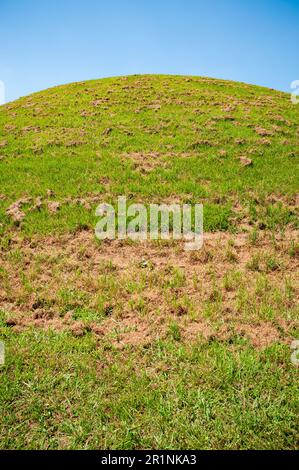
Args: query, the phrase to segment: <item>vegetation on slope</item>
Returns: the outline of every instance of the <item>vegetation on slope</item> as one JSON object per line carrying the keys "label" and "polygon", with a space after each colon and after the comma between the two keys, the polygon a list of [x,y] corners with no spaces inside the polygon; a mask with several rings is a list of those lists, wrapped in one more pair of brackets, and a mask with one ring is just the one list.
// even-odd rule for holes
{"label": "vegetation on slope", "polygon": [[[1,448],[235,448],[292,449],[297,448],[298,370],[291,361],[290,342],[298,336],[298,131],[299,106],[293,106],[287,94],[244,84],[196,77],[136,76],[91,81],[61,86],[23,98],[0,108],[0,338],[6,345],[6,363],[0,368]],[[134,243],[128,240],[98,243],[94,238],[95,208],[101,202],[116,203],[117,195],[126,195],[131,202],[203,202],[205,241],[202,251],[186,253],[179,241]]]}
{"label": "vegetation on slope", "polygon": [[[24,203],[25,218],[21,229],[26,233],[50,233],[74,229],[84,224],[94,228],[94,215],[87,205],[98,200],[115,202],[116,195],[125,194],[133,200],[148,202],[171,199],[187,202],[204,202],[206,211],[205,230],[225,230],[245,220],[265,224],[271,228],[295,221],[293,210],[298,187],[298,107],[292,105],[288,95],[249,85],[210,79],[158,76],[138,76],[99,80],[57,87],[19,100],[0,108],[1,189],[0,212],[4,231],[11,222],[5,211],[10,204],[27,197],[34,200]],[[53,199],[60,201],[61,209],[55,216],[49,215],[47,204]],[[244,157],[252,160],[252,166],[241,163]],[[42,198],[41,204],[36,202],[34,198]]]}

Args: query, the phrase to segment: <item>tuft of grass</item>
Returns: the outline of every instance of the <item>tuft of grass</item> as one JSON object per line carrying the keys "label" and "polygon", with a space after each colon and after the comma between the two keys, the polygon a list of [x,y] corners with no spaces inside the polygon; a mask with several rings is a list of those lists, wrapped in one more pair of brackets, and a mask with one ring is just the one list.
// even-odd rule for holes
{"label": "tuft of grass", "polygon": [[172,339],[176,341],[180,341],[181,339],[181,333],[179,325],[175,322],[174,321],[170,323],[169,328],[169,333]]}

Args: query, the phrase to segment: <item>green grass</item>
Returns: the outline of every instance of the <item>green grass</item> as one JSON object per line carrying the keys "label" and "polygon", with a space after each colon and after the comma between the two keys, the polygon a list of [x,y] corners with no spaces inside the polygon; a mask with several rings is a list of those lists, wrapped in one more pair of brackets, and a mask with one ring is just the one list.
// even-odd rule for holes
{"label": "green grass", "polygon": [[[290,342],[298,336],[298,176],[299,172],[298,135],[299,106],[291,105],[290,95],[255,86],[201,77],[162,76],[149,75],[103,79],[65,85],[31,95],[0,107],[0,339],[6,346],[6,363],[0,367],[0,449],[298,449],[298,370],[291,362]],[[126,195],[129,203],[204,203],[204,232],[208,234],[203,250],[187,254],[178,243],[161,241],[143,245],[129,241],[100,243],[93,238],[96,206],[101,202],[116,204],[118,195]],[[18,223],[6,212],[14,202],[26,198],[20,208],[26,216]],[[52,201],[61,204],[55,214],[48,207]],[[243,167],[240,157],[252,159],[252,165]]]}
{"label": "green grass", "polygon": [[[298,153],[296,132],[299,114],[298,107],[292,105],[287,94],[244,84],[195,77],[143,76],[132,76],[125,79],[115,78],[79,83],[58,87],[23,98],[0,108],[0,142],[7,142],[0,150],[0,189],[6,199],[0,202],[0,216],[5,229],[9,230],[10,223],[4,212],[9,205],[24,196],[47,198],[47,189],[54,191],[54,198],[63,204],[60,215],[49,215],[46,205],[28,214],[21,227],[25,234],[62,232],[75,229],[83,225],[94,226],[94,210],[74,206],[71,199],[97,196],[104,201],[116,203],[116,195],[130,195],[131,200],[146,203],[174,198],[187,202],[204,202],[206,210],[205,218],[206,230],[226,230],[238,225],[236,221],[240,216],[232,206],[237,202],[242,205],[241,217],[276,227],[298,222],[298,213],[294,213],[291,202],[298,190]],[[250,167],[242,167],[238,158],[242,156],[250,157],[254,164]],[[273,195],[283,196],[283,201],[274,204],[269,201]],[[272,134],[265,137],[258,134],[260,128]],[[137,163],[130,155],[134,153],[141,153]],[[147,156],[157,152],[158,157]]]}
{"label": "green grass", "polygon": [[164,341],[153,342],[150,347],[117,351],[108,344],[99,342],[90,334],[82,338],[74,338],[69,334],[37,331],[33,330],[20,334],[13,334],[5,327],[2,331],[6,343],[7,357],[6,365],[0,369],[1,431],[1,448],[36,449],[91,449],[95,448],[132,449],[148,448],[183,449],[193,448],[208,449],[271,449],[296,447],[298,407],[297,371],[290,362],[290,351],[288,347],[275,345],[262,352],[257,352],[237,336],[232,344],[213,342],[207,345],[198,344],[190,346],[180,344],[177,337]]}

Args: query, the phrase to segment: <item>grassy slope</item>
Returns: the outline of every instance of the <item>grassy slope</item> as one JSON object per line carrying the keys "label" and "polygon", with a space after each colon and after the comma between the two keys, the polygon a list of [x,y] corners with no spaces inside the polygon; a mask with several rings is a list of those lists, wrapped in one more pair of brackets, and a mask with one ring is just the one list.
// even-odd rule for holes
{"label": "grassy slope", "polygon": [[[298,226],[296,199],[298,192],[298,127],[299,107],[292,105],[286,94],[248,85],[195,77],[133,76],[66,85],[32,95],[0,108],[0,208],[1,226],[0,305],[1,333],[7,348],[6,366],[0,369],[1,431],[3,448],[145,448],[297,448],[296,421],[298,410],[298,371],[290,362],[289,340],[297,335],[298,313],[296,275],[297,239],[289,239],[284,245],[276,240],[277,233],[293,233]],[[157,257],[131,246],[131,267],[118,267],[116,252],[104,248],[98,265],[93,265],[96,247],[91,235],[88,244],[80,238],[80,230],[94,228],[94,209],[99,201],[114,202],[119,194],[130,195],[130,200],[149,203],[158,201],[205,202],[205,231],[228,231],[233,234],[224,249],[216,245],[208,247],[203,258],[187,260],[183,269],[178,267],[184,256],[177,250],[172,266],[156,266]],[[153,324],[153,311],[166,318],[164,331],[147,344],[135,343],[118,348],[114,330],[107,336],[97,336],[95,325],[104,325],[111,308],[113,321],[120,324],[125,313]],[[250,324],[270,327],[280,334],[261,349],[254,346],[237,326]],[[57,323],[68,314],[85,325],[84,334],[77,336],[74,328],[39,329],[37,324],[49,311]],[[189,342],[184,330],[204,319],[213,332]],[[21,208],[26,215],[19,226],[5,212],[11,204],[24,197],[30,198]],[[248,235],[248,243],[241,252],[234,242],[241,233]],[[65,238],[70,231],[75,234],[73,252],[68,253]],[[230,334],[221,334],[228,308],[233,313],[227,323]],[[47,209],[51,200],[60,202],[60,210],[53,214]],[[253,165],[245,168],[238,159],[242,156],[252,159]],[[18,318],[33,318],[25,328],[18,324]],[[148,256],[149,268],[139,267],[144,256]],[[251,255],[243,261],[244,251]]]}
{"label": "grassy slope", "polygon": [[[273,211],[275,221],[284,224],[295,216],[277,203],[273,209],[266,197],[274,195],[291,199],[298,188],[298,107],[291,105],[288,95],[253,86],[216,80],[194,78],[150,76],[100,80],[58,87],[19,100],[0,109],[0,140],[8,145],[0,149],[2,155],[0,180],[1,192],[8,198],[0,203],[0,215],[5,219],[7,205],[26,195],[46,197],[47,188],[53,190],[58,200],[102,194],[104,200],[114,200],[117,194],[126,194],[141,202],[174,198],[184,201],[204,201],[206,209],[206,230],[227,229],[234,217],[259,218],[271,223]],[[31,212],[24,222],[22,230],[26,233],[40,232],[47,233],[74,228],[83,223],[94,227],[92,212],[66,203],[56,218],[49,216],[46,209]],[[242,168],[239,159],[240,155],[250,157],[254,164],[249,168]],[[242,203],[242,213],[234,211],[234,202]],[[158,157],[145,155],[158,152]],[[263,130],[273,135],[263,136]],[[146,154],[137,157],[133,153]]]}

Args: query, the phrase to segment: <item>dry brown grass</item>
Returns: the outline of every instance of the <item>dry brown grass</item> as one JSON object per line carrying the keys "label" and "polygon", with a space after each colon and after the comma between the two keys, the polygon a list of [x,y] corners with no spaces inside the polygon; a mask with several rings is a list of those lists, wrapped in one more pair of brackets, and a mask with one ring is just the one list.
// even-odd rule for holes
{"label": "dry brown grass", "polygon": [[59,329],[70,329],[77,337],[91,330],[103,340],[108,340],[119,347],[128,344],[145,344],[169,334],[169,325],[175,322],[184,341],[217,339],[228,341],[237,335],[246,337],[255,347],[263,347],[278,341],[287,342],[291,339],[291,333],[298,325],[298,251],[290,249],[298,238],[298,232],[290,231],[282,235],[260,231],[258,238],[253,241],[247,233],[232,235],[228,233],[205,234],[204,248],[197,252],[187,253],[180,242],[155,242],[135,243],[127,241],[103,242],[100,246],[95,240],[91,232],[83,231],[73,236],[35,238],[30,240],[14,238],[9,248],[1,252],[1,277],[0,294],[1,308],[7,312],[7,322],[16,330],[32,326]]}

